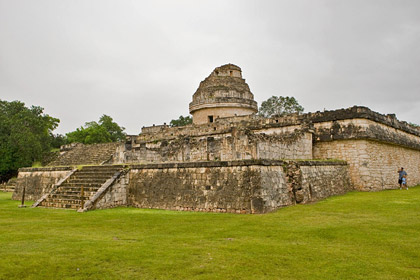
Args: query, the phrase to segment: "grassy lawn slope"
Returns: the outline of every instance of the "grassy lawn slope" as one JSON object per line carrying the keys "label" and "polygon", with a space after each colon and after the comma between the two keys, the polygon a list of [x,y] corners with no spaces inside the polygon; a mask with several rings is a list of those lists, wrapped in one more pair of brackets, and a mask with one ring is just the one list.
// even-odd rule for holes
{"label": "grassy lawn slope", "polygon": [[397,190],[369,193],[353,192],[343,196],[333,197],[312,205],[301,205],[284,208],[274,213],[262,215],[245,215],[183,212],[121,208],[78,213],[73,211],[36,208],[18,208],[19,201],[11,201],[11,193],[0,193],[0,279],[383,279],[420,279],[420,186],[407,190]]}

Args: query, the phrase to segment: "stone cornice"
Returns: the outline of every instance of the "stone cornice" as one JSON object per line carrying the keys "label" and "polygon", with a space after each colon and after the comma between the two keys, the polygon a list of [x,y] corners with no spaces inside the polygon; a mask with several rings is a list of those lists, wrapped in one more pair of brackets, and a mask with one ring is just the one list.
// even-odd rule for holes
{"label": "stone cornice", "polygon": [[191,114],[196,111],[201,109],[208,108],[234,107],[241,108],[246,108],[251,109],[255,112],[259,111],[258,110],[257,102],[253,100],[239,98],[233,97],[218,97],[214,98],[210,98],[203,100],[199,102],[191,102],[189,105],[189,109]]}

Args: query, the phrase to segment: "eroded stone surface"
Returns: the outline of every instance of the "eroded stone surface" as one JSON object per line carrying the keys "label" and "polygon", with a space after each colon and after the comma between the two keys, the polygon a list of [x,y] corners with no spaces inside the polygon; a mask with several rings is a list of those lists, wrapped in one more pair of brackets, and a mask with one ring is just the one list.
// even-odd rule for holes
{"label": "eroded stone surface", "polygon": [[206,79],[200,83],[199,87],[193,96],[193,100],[189,106],[193,119],[194,124],[210,123],[214,121],[218,118],[247,115],[255,113],[258,111],[257,103],[254,101],[254,97],[250,90],[248,85],[242,77],[241,67],[231,64],[227,64],[216,68]]}
{"label": "eroded stone surface", "polygon": [[[201,83],[190,104],[190,111],[193,115],[194,123],[183,127],[170,127],[166,125],[143,127],[140,135],[128,136],[125,143],[115,143],[92,146],[75,145],[64,147],[62,156],[52,165],[109,164],[128,165],[129,171],[102,192],[94,207],[107,208],[122,205],[130,205],[138,207],[183,210],[246,213],[265,213],[281,207],[298,203],[307,203],[346,192],[352,189],[370,191],[397,188],[397,169],[402,166],[408,171],[408,185],[420,184],[420,129],[398,120],[394,115],[383,115],[364,107],[356,106],[352,108],[303,114],[292,114],[280,117],[264,118],[255,115],[257,105],[239,67],[229,64],[217,68]],[[49,190],[51,185],[72,168],[62,169],[21,169],[14,196],[18,200],[23,186],[27,186],[28,198],[35,199]],[[98,171],[97,177],[106,167],[91,167]],[[342,160],[346,161],[324,161],[327,159]]]}

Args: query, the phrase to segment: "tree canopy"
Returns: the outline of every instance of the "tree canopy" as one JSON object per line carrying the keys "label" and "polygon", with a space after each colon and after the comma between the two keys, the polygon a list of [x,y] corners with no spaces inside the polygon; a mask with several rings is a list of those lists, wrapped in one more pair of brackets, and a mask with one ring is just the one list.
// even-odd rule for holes
{"label": "tree canopy", "polygon": [[45,154],[50,151],[53,138],[52,131],[59,125],[59,119],[55,118],[43,113],[43,108],[36,106],[29,108],[25,107],[25,104],[19,101],[14,101],[10,102],[0,100],[0,181],[4,181],[15,175],[20,167],[30,166],[35,161],[41,161]]}
{"label": "tree canopy", "polygon": [[259,115],[266,117],[282,116],[283,115],[293,113],[302,113],[304,109],[298,102],[294,97],[282,96],[273,96],[265,101],[263,101],[259,109]]}
{"label": "tree canopy", "polygon": [[416,128],[419,128],[420,126],[420,125],[419,125],[415,123],[409,122],[408,124]]}
{"label": "tree canopy", "polygon": [[192,123],[192,118],[189,116],[184,117],[184,116],[181,115],[178,119],[171,120],[170,125],[172,127],[186,126],[187,125]]}
{"label": "tree canopy", "polygon": [[75,142],[87,144],[101,143],[114,142],[119,141],[125,139],[126,134],[123,132],[125,128],[120,126],[113,121],[112,117],[105,115],[103,115],[98,122],[93,121],[85,123],[85,126],[78,128],[74,131],[66,134],[68,144]]}

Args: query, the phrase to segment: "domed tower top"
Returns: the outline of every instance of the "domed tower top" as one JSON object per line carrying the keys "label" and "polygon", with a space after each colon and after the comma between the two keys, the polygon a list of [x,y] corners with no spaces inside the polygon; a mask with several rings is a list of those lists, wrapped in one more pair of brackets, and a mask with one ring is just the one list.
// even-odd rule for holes
{"label": "domed tower top", "polygon": [[241,68],[232,64],[228,64],[215,68],[213,71],[205,80],[201,82],[197,90],[193,96],[193,100],[189,105],[190,112],[193,117],[193,123],[197,124],[213,122],[217,117],[229,117],[237,115],[249,115],[258,112],[257,102],[254,101],[254,97],[242,76]]}

